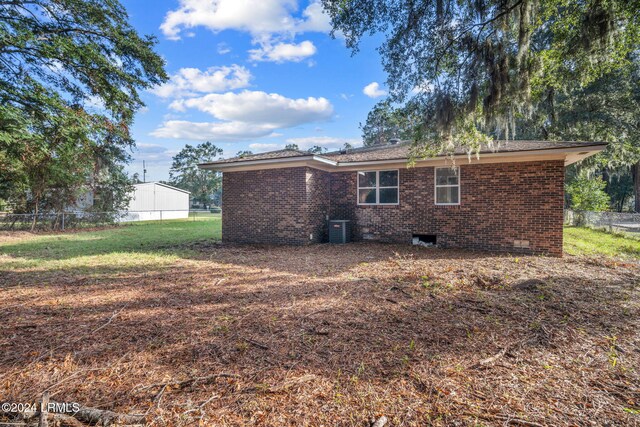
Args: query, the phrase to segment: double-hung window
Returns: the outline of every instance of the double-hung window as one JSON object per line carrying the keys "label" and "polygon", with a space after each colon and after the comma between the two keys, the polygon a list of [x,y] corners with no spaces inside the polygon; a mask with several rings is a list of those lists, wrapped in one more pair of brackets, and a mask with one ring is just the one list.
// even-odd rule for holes
{"label": "double-hung window", "polygon": [[457,167],[441,167],[439,168],[435,168],[435,205],[460,205],[460,169]]}
{"label": "double-hung window", "polygon": [[380,171],[361,171],[357,173],[358,185],[358,205],[397,205],[399,202],[399,170],[382,170]]}

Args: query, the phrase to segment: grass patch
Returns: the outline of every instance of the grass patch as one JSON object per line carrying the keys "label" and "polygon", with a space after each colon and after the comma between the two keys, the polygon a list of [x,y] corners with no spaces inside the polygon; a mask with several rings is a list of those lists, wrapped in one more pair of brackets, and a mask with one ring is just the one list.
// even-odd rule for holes
{"label": "grass patch", "polygon": [[614,257],[640,259],[640,239],[634,237],[581,227],[564,227],[564,251],[569,254],[574,255],[602,255]]}
{"label": "grass patch", "polygon": [[12,239],[0,243],[0,270],[12,270],[26,268],[51,269],[114,266],[156,265],[169,263],[180,257],[184,250],[174,248],[175,246],[200,240],[219,239],[221,235],[221,221],[218,215],[206,219],[190,220],[173,220],[160,222],[156,221],[142,222],[97,231],[77,232],[41,235],[28,235],[23,239],[18,240]]}

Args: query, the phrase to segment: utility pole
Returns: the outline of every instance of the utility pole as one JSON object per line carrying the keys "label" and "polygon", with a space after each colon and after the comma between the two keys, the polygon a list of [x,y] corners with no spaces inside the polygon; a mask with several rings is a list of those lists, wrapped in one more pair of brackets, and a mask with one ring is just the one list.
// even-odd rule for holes
{"label": "utility pole", "polygon": [[143,159],[143,183],[146,183],[146,171],[147,173],[145,161]]}

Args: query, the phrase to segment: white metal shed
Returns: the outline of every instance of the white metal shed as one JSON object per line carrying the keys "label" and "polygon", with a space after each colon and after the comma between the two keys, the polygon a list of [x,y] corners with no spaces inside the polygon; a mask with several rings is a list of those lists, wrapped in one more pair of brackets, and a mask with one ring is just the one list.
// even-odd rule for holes
{"label": "white metal shed", "polygon": [[120,221],[135,221],[158,220],[188,218],[189,212],[189,206],[190,192],[164,184],[157,182],[134,184],[134,191],[128,206],[126,215]]}

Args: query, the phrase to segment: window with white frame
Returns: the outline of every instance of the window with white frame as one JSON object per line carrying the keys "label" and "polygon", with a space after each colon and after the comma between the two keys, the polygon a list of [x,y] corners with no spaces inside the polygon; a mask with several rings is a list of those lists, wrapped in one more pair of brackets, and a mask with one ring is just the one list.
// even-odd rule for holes
{"label": "window with white frame", "polygon": [[460,205],[460,169],[457,167],[442,167],[440,168],[435,168],[435,205]]}
{"label": "window with white frame", "polygon": [[358,185],[358,205],[395,205],[399,203],[399,170],[383,170],[381,171],[361,171],[357,173]]}

